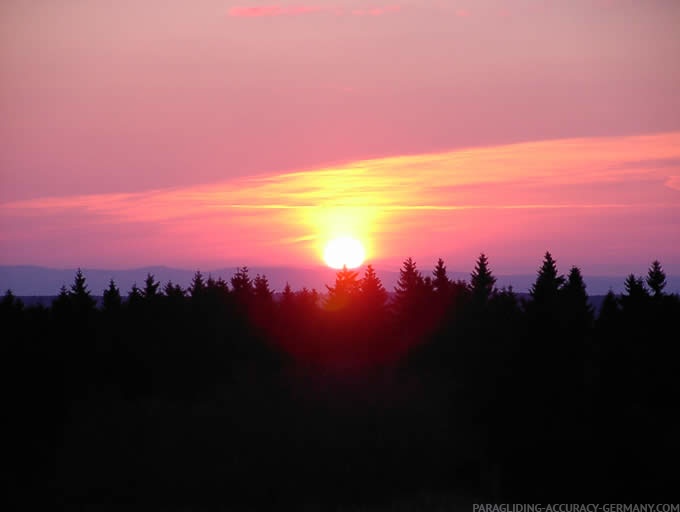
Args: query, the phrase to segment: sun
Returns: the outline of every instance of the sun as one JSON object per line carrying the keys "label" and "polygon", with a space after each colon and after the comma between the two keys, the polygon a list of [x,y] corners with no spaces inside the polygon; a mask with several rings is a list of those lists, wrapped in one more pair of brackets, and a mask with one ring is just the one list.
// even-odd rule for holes
{"label": "sun", "polygon": [[348,268],[355,268],[361,265],[365,258],[365,249],[359,240],[351,237],[339,237],[331,240],[326,244],[323,255],[323,259],[329,267],[336,269],[341,269],[344,265]]}

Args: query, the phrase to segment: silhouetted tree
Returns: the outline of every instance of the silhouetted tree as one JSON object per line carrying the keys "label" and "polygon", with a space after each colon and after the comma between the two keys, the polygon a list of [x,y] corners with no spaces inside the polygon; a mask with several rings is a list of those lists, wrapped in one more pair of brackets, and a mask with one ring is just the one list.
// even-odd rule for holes
{"label": "silhouetted tree", "polygon": [[603,300],[598,315],[598,325],[600,325],[604,328],[610,326],[618,321],[618,316],[620,312],[619,301],[615,293],[610,289]]}
{"label": "silhouetted tree", "polygon": [[534,301],[540,303],[548,303],[552,304],[556,299],[560,288],[564,282],[564,277],[558,274],[556,263],[550,252],[546,252],[544,258],[542,266],[538,271],[537,279],[531,288],[530,293]]}
{"label": "silhouetted tree", "polygon": [[200,271],[196,271],[192,279],[192,281],[189,287],[189,293],[192,298],[200,298],[204,294],[206,286],[202,273]]}
{"label": "silhouetted tree", "polygon": [[[205,284],[203,293],[210,303],[213,308],[218,306],[220,304],[224,305],[229,300],[230,290],[226,281],[221,277],[214,279],[210,274]],[[240,298],[244,307],[246,306],[252,292],[252,285],[249,289],[250,293],[244,293]]]}
{"label": "silhouetted tree", "polygon": [[295,295],[289,283],[287,281],[281,295],[281,305],[285,307],[288,306],[292,306],[294,299]]}
{"label": "silhouetted tree", "polygon": [[319,295],[316,289],[308,289],[306,286],[293,294],[295,303],[299,311],[306,312],[302,314],[312,314],[318,308],[319,302]]}
{"label": "silhouetted tree", "polygon": [[661,266],[660,262],[656,259],[652,264],[648,271],[647,279],[646,280],[647,284],[654,294],[655,298],[661,296],[666,285],[666,275]]}
{"label": "silhouetted tree", "polygon": [[86,279],[80,269],[78,269],[69,293],[69,298],[76,312],[81,313],[86,313],[94,309],[96,301],[91,295],[86,283]]}
{"label": "silhouetted tree", "polygon": [[403,263],[399,271],[400,275],[397,285],[395,288],[395,293],[398,301],[403,300],[416,292],[423,284],[423,276],[417,268],[415,261],[409,256]]}
{"label": "silhouetted tree", "polygon": [[163,288],[163,291],[166,297],[174,299],[181,299],[185,298],[186,294],[185,290],[178,284],[171,283],[173,282],[169,280]]}
{"label": "silhouetted tree", "polygon": [[141,293],[144,298],[148,301],[155,301],[160,295],[159,288],[160,286],[160,282],[155,281],[153,274],[148,273],[145,280],[145,284],[144,288]]}
{"label": "silhouetted tree", "polygon": [[120,310],[122,304],[122,300],[119,288],[116,285],[113,279],[110,279],[109,287],[103,292],[103,310],[106,312],[116,312]]}
{"label": "silhouetted tree", "polygon": [[52,303],[52,311],[58,316],[65,314],[70,310],[70,304],[68,290],[64,284],[60,288],[59,293]]}
{"label": "silhouetted tree", "polygon": [[249,307],[253,294],[253,283],[249,275],[248,267],[244,266],[238,268],[230,280],[232,291],[238,304],[244,307]]}
{"label": "silhouetted tree", "polygon": [[273,320],[274,309],[273,292],[270,288],[268,280],[265,275],[257,274],[253,282],[253,322],[257,325],[267,329],[271,327]]}
{"label": "silhouetted tree", "polygon": [[566,281],[561,290],[564,299],[563,303],[566,323],[571,332],[582,332],[591,326],[594,317],[592,307],[589,302],[585,284],[579,268],[574,265],[570,270]]}
{"label": "silhouetted tree", "polygon": [[496,280],[489,268],[488,259],[484,253],[482,253],[477,260],[474,270],[471,275],[470,287],[473,300],[479,303],[486,303],[490,298],[494,292],[494,288]]}
{"label": "silhouetted tree", "polygon": [[645,298],[649,295],[647,290],[645,287],[644,282],[642,277],[637,277],[631,273],[627,277],[624,283],[625,292],[623,297],[627,297],[633,300],[639,300]]}
{"label": "silhouetted tree", "polygon": [[254,295],[258,301],[263,302],[267,302],[271,301],[273,295],[273,291],[269,287],[269,283],[267,277],[264,275],[257,274],[253,282]]}
{"label": "silhouetted tree", "polygon": [[249,274],[249,269],[245,266],[241,267],[238,267],[235,273],[231,279],[232,290],[237,294],[242,293],[250,293],[252,290],[252,281],[248,274]]}
{"label": "silhouetted tree", "polygon": [[0,303],[0,307],[9,314],[14,313],[24,308],[23,302],[12,293],[11,289],[7,289]]}
{"label": "silhouetted tree", "polygon": [[417,268],[416,263],[410,256],[403,263],[399,273],[399,279],[394,290],[395,293],[394,304],[396,310],[400,315],[414,313],[419,303],[425,284],[424,279],[421,273]]}
{"label": "silhouetted tree", "polygon": [[126,302],[128,307],[133,310],[138,309],[143,302],[143,295],[141,290],[137,286],[134,282],[131,289],[128,293],[127,300]]}
{"label": "silhouetted tree", "polygon": [[447,269],[442,258],[439,258],[436,266],[433,272],[433,279],[432,283],[433,289],[438,296],[443,297],[448,297],[451,291],[451,286],[452,284],[447,274]]}
{"label": "silhouetted tree", "polygon": [[328,296],[326,302],[326,308],[330,310],[339,310],[347,307],[358,298],[360,291],[360,282],[358,278],[358,272],[348,269],[345,265],[343,268],[336,273],[336,279],[333,287],[326,285],[328,292]]}
{"label": "silhouetted tree", "polygon": [[385,307],[388,296],[386,291],[380,279],[377,275],[371,264],[368,264],[363,277],[360,282],[360,289],[363,301],[365,305],[373,310],[379,310]]}

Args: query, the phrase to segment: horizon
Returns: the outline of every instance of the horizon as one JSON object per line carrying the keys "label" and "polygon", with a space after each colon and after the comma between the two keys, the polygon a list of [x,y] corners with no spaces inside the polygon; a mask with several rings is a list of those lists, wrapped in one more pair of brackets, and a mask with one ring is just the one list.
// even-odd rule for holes
{"label": "horizon", "polygon": [[[111,278],[125,296],[134,284],[140,285],[149,273],[161,284],[171,282],[187,288],[195,272],[200,271],[204,277],[222,278],[228,282],[240,266],[203,269],[195,269],[161,266],[150,266],[122,269],[113,269],[78,267],[71,268],[52,268],[32,265],[14,266],[0,265],[0,291],[4,293],[8,289],[18,296],[56,296],[61,286],[69,287],[78,268],[82,271],[94,296],[100,296]],[[247,266],[251,279],[258,274],[266,276],[273,291],[279,293],[287,282],[295,291],[304,288],[315,289],[323,295],[326,285],[332,285],[338,271],[322,265],[303,267]],[[618,294],[623,293],[625,278],[631,273],[644,279],[647,274],[648,267],[643,271],[605,274],[583,273],[587,293],[592,296],[603,296],[610,290]],[[532,273],[497,273],[492,266],[491,270],[498,280],[496,284],[497,289],[512,287],[517,294],[526,294],[536,279],[536,271]],[[397,284],[400,268],[389,269],[373,267],[387,290],[391,292]],[[469,281],[472,268],[466,271],[447,266],[448,275],[451,280]],[[680,293],[680,275],[669,272],[667,276],[667,293]],[[425,276],[431,275],[432,268],[422,266],[416,261],[418,270]],[[367,265],[362,265],[355,269],[361,278]],[[558,266],[558,271],[566,276],[570,267],[563,269]]]}

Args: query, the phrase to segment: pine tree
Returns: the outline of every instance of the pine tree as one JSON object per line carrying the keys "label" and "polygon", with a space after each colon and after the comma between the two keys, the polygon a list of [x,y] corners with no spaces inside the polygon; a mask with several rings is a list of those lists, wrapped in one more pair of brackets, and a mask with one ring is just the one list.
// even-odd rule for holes
{"label": "pine tree", "polygon": [[660,262],[656,259],[652,264],[648,271],[647,279],[646,280],[647,284],[654,294],[655,297],[659,297],[663,295],[663,290],[666,285],[666,275],[661,266]]}
{"label": "pine tree", "polygon": [[393,309],[402,322],[414,328],[421,323],[424,311],[429,311],[429,306],[428,302],[429,296],[425,279],[418,269],[415,261],[409,256],[403,263],[401,268],[398,282],[394,290]]}
{"label": "pine tree", "polygon": [[138,308],[141,304],[143,300],[143,295],[141,291],[137,286],[136,283],[133,283],[132,287],[127,297],[127,307],[134,309]]}
{"label": "pine tree", "polygon": [[317,291],[313,288],[311,290],[304,286],[302,289],[294,294],[294,298],[297,304],[302,310],[307,312],[311,311],[317,307],[319,299],[319,295]]}
{"label": "pine tree", "polygon": [[68,295],[71,303],[77,312],[85,313],[95,308],[96,300],[91,295],[86,283],[86,279],[83,274],[80,268],[77,271],[73,284]]}
{"label": "pine tree", "polygon": [[496,278],[492,274],[489,268],[488,259],[484,253],[481,253],[476,263],[474,271],[471,274],[470,289],[473,299],[478,302],[485,303],[491,298],[495,291]]}
{"label": "pine tree", "polygon": [[633,299],[639,299],[648,296],[648,293],[644,285],[643,277],[637,277],[631,273],[627,277],[624,283],[625,295]]}
{"label": "pine tree", "polygon": [[173,284],[172,281],[168,281],[162,290],[167,297],[176,299],[181,298],[185,298],[186,294],[185,290],[178,284]]}
{"label": "pine tree", "polygon": [[285,301],[292,301],[294,296],[294,293],[289,283],[287,282],[286,281],[282,294],[282,300]]}
{"label": "pine tree", "polygon": [[196,298],[201,296],[205,294],[206,285],[202,274],[200,271],[196,271],[192,279],[192,281],[189,287],[189,292],[192,298]]}
{"label": "pine tree", "polygon": [[248,274],[249,270],[246,266],[238,268],[230,280],[233,291],[237,297],[244,298],[251,296],[253,291],[253,284],[251,279]]}
{"label": "pine tree", "polygon": [[264,275],[257,274],[253,282],[253,286],[254,296],[260,301],[269,301],[272,299],[273,293],[269,286],[268,278]]}
{"label": "pine tree", "polygon": [[328,295],[326,303],[327,309],[336,310],[344,308],[351,304],[359,295],[360,291],[360,282],[358,278],[358,272],[348,269],[345,265],[343,268],[336,273],[336,279],[333,287],[326,285],[328,291]]}
{"label": "pine tree", "polygon": [[400,275],[396,288],[395,286],[396,302],[401,303],[418,294],[424,285],[424,280],[422,275],[418,269],[414,260],[410,256],[404,261],[400,271]]}
{"label": "pine tree", "polygon": [[433,279],[432,283],[434,291],[440,296],[446,297],[450,294],[451,288],[452,283],[448,277],[446,267],[442,258],[439,258],[436,266],[433,272]]}
{"label": "pine tree", "polygon": [[618,320],[618,316],[620,312],[619,301],[615,293],[610,289],[603,300],[602,304],[601,304],[597,322],[601,326],[605,329],[616,323]]}
{"label": "pine tree", "polygon": [[566,282],[562,288],[561,292],[564,298],[564,308],[570,327],[575,327],[586,328],[592,323],[593,317],[593,309],[589,302],[586,286],[579,268],[574,265],[570,270]]}
{"label": "pine tree", "polygon": [[116,285],[113,279],[110,279],[109,287],[103,292],[103,310],[108,312],[112,312],[117,311],[121,308],[122,302],[120,291]]}
{"label": "pine tree", "polygon": [[7,289],[4,295],[0,304],[3,308],[7,308],[8,310],[19,309],[23,309],[23,302],[18,298],[14,295],[11,289]]}
{"label": "pine tree", "polygon": [[630,321],[643,313],[645,309],[645,304],[649,296],[642,277],[638,277],[633,274],[629,274],[624,283],[625,290],[621,297],[622,310],[625,315],[626,320]]}
{"label": "pine tree", "polygon": [[378,309],[383,308],[387,300],[388,295],[380,279],[377,275],[371,264],[368,264],[363,277],[360,282],[360,289],[363,301],[369,307],[373,309]]}
{"label": "pine tree", "polygon": [[63,284],[60,288],[59,293],[52,302],[51,306],[51,310],[55,318],[60,319],[65,319],[70,315],[71,311],[71,304],[69,295],[67,287]]}
{"label": "pine tree", "polygon": [[542,266],[538,271],[537,278],[530,291],[531,295],[535,303],[551,303],[557,298],[559,290],[565,281],[564,276],[558,274],[556,263],[550,252],[546,252],[544,258]]}
{"label": "pine tree", "polygon": [[142,292],[143,297],[148,301],[154,300],[160,296],[159,290],[160,282],[155,281],[153,274],[148,273],[145,282],[145,286]]}

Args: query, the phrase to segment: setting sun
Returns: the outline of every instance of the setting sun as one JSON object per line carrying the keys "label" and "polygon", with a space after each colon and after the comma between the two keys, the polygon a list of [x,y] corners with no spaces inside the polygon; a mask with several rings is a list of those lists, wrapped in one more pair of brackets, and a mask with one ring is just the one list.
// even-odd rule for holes
{"label": "setting sun", "polygon": [[327,244],[324,250],[323,259],[329,267],[336,269],[340,269],[344,266],[351,268],[356,268],[365,260],[365,249],[359,240],[351,237],[340,237],[330,240]]}

